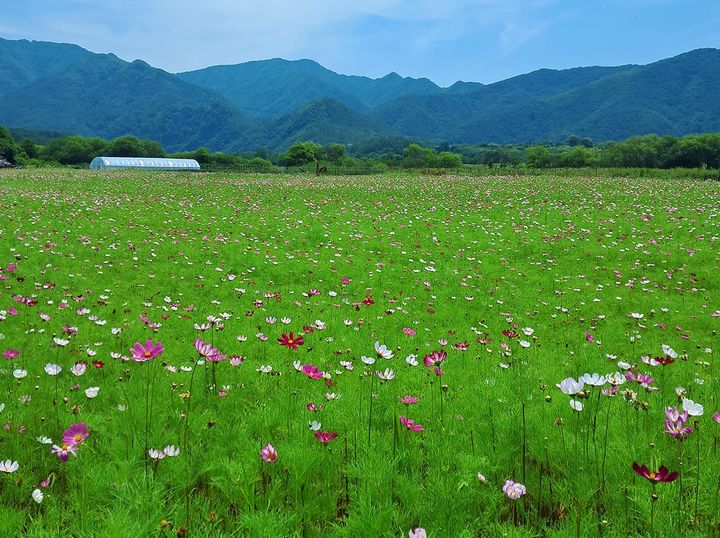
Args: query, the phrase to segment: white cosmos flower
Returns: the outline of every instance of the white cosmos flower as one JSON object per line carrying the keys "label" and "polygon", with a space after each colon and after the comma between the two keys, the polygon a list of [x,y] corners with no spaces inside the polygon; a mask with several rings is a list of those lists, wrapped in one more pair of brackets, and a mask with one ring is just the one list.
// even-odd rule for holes
{"label": "white cosmos flower", "polygon": [[284,324],[288,324],[292,321],[290,317],[283,317],[279,320]]}
{"label": "white cosmos flower", "polygon": [[317,421],[309,421],[308,423],[310,430],[315,431],[319,431],[321,427],[321,423]]}
{"label": "white cosmos flower", "polygon": [[633,366],[628,363],[620,361],[617,364],[618,367],[624,370],[627,370],[631,368]]}
{"label": "white cosmos flower", "polygon": [[96,398],[100,390],[100,387],[89,387],[84,391],[87,398],[91,399]]}
{"label": "white cosmos flower", "polygon": [[7,473],[12,473],[16,471],[20,467],[17,461],[6,460],[4,461],[0,461],[0,471]]}
{"label": "white cosmos flower", "polygon": [[85,373],[87,368],[85,364],[81,363],[75,363],[71,368],[71,373],[76,376],[81,376]]}
{"label": "white cosmos flower", "polygon": [[325,322],[324,322],[320,320],[315,320],[314,325],[317,330],[321,330],[325,329],[326,325]]}
{"label": "white cosmos flower", "polygon": [[69,342],[69,340],[65,340],[57,337],[56,336],[53,340],[55,344],[62,347],[67,346],[67,345]]}
{"label": "white cosmos flower", "polygon": [[272,366],[268,365],[260,365],[260,366],[256,371],[263,373],[270,373],[272,370]]}
{"label": "white cosmos flower", "polygon": [[411,354],[407,356],[405,360],[408,365],[412,366],[418,366],[417,356],[413,354]]}
{"label": "white cosmos flower", "polygon": [[574,399],[571,399],[569,403],[570,407],[574,410],[578,412],[582,411],[584,407],[582,403],[581,402]]}
{"label": "white cosmos flower", "polygon": [[527,328],[523,328],[522,331],[526,336],[530,336],[534,333],[534,329],[533,329],[529,327],[525,327]]}
{"label": "white cosmos flower", "polygon": [[41,444],[53,444],[53,440],[45,436],[40,436],[35,439]]}
{"label": "white cosmos flower", "polygon": [[27,375],[27,371],[22,369],[17,369],[13,371],[13,377],[17,379],[22,379],[26,377]]}
{"label": "white cosmos flower", "polygon": [[39,489],[35,489],[32,493],[32,497],[35,502],[39,504],[42,503],[44,496],[43,492]]}
{"label": "white cosmos flower", "polygon": [[383,381],[387,381],[391,380],[395,378],[395,372],[391,369],[385,369],[383,372],[377,371],[376,372],[377,377]]}
{"label": "white cosmos flower", "polygon": [[265,321],[269,324],[273,324],[277,321],[275,317],[273,317],[269,316],[271,317],[266,317]]}
{"label": "white cosmos flower", "polygon": [[702,416],[704,412],[704,407],[700,404],[693,401],[687,398],[683,398],[682,402],[682,406],[685,411],[687,411],[690,416]]}
{"label": "white cosmos flower", "polygon": [[597,373],[590,374],[586,373],[580,378],[586,385],[595,386],[601,386],[605,384],[607,380],[605,376],[601,376]]}
{"label": "white cosmos flower", "polygon": [[632,312],[629,316],[635,319],[642,319],[644,318],[644,314],[635,312]]}
{"label": "white cosmos flower", "polygon": [[59,374],[62,370],[60,366],[56,364],[49,363],[45,365],[44,370],[48,375],[54,376]]}
{"label": "white cosmos flower", "polygon": [[158,450],[156,449],[152,448],[148,450],[148,454],[150,458],[157,461],[162,459],[166,456],[165,452],[161,449],[162,450]]}
{"label": "white cosmos flower", "polygon": [[527,341],[523,340],[520,340],[519,343],[520,346],[524,348],[529,348],[531,345],[531,343]]}
{"label": "white cosmos flower", "polygon": [[348,370],[352,371],[354,367],[352,362],[348,361],[341,361],[340,364],[342,366]]}
{"label": "white cosmos flower", "polygon": [[379,342],[375,342],[375,349],[377,356],[386,359],[391,359],[393,356],[393,352],[384,344],[380,344]]}
{"label": "white cosmos flower", "polygon": [[180,370],[185,371],[183,372],[188,372],[192,371],[192,367],[184,365],[182,366],[180,366]]}
{"label": "white cosmos flower", "polygon": [[584,386],[584,382],[581,379],[577,381],[573,378],[566,378],[556,385],[563,393],[568,395],[572,395],[576,394],[582,390]]}
{"label": "white cosmos flower", "polygon": [[627,379],[626,379],[625,375],[618,371],[610,374],[606,378],[607,382],[614,386],[620,385],[626,383]]}
{"label": "white cosmos flower", "polygon": [[122,331],[122,329],[118,327],[111,329],[111,333],[114,335],[117,335],[121,333]]}
{"label": "white cosmos flower", "polygon": [[5,405],[4,403],[0,403],[0,412],[1,412],[5,409]]}
{"label": "white cosmos flower", "polygon": [[296,371],[302,371],[302,367],[303,365],[301,361],[297,360],[296,359],[293,363],[293,366]]}
{"label": "white cosmos flower", "polygon": [[336,297],[337,296],[337,292],[333,291],[328,291],[328,295],[332,297]]}
{"label": "white cosmos flower", "polygon": [[665,344],[662,344],[662,350],[665,355],[669,358],[673,359],[677,359],[678,355],[671,347]]}
{"label": "white cosmos flower", "polygon": [[180,448],[176,447],[173,445],[167,445],[163,450],[164,453],[169,457],[175,457],[179,456],[180,452]]}
{"label": "white cosmos flower", "polygon": [[371,357],[363,356],[361,356],[361,361],[366,364],[369,365],[371,365],[375,363],[376,359]]}
{"label": "white cosmos flower", "polygon": [[353,324],[352,320],[348,319],[346,319],[345,318],[344,323],[347,326],[351,326]]}

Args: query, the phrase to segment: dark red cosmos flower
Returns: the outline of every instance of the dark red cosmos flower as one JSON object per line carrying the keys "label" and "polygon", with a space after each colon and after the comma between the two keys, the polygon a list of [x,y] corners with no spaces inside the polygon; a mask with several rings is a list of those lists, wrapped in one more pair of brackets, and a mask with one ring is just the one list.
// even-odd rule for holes
{"label": "dark red cosmos flower", "polygon": [[297,350],[299,345],[304,344],[304,340],[302,335],[295,336],[293,332],[291,332],[288,334],[282,333],[281,337],[277,339],[278,343],[294,350]]}
{"label": "dark red cosmos flower", "polygon": [[505,336],[509,338],[514,338],[518,336],[518,333],[515,331],[511,329],[509,330],[503,330],[502,333]]}
{"label": "dark red cosmos flower", "polygon": [[664,466],[660,466],[657,472],[650,472],[646,465],[639,466],[637,462],[633,462],[632,467],[637,474],[649,480],[651,483],[655,484],[659,482],[671,482],[677,479],[680,474],[676,471],[671,472]]}
{"label": "dark red cosmos flower", "polygon": [[674,359],[667,357],[655,357],[654,360],[664,366],[674,363]]}
{"label": "dark red cosmos flower", "polygon": [[92,363],[94,367],[99,368],[103,368],[104,364],[104,362],[99,360],[93,360]]}

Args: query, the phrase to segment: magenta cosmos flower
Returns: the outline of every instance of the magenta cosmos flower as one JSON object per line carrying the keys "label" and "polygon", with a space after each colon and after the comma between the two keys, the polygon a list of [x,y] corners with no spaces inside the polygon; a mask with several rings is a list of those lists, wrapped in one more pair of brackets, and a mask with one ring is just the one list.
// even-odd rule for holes
{"label": "magenta cosmos flower", "polygon": [[3,352],[3,358],[9,360],[17,358],[20,354],[18,350],[14,349],[9,349]]}
{"label": "magenta cosmos flower", "polygon": [[51,454],[56,455],[59,460],[63,462],[67,461],[70,454],[76,457],[77,445],[70,445],[62,444],[61,446],[53,445],[51,450]]}
{"label": "magenta cosmos flower", "polygon": [[278,455],[276,450],[272,444],[268,444],[260,450],[260,458],[264,461],[270,463],[277,461]]}
{"label": "magenta cosmos flower", "polygon": [[86,423],[77,423],[69,426],[63,434],[62,440],[64,445],[73,446],[77,447],[85,441],[89,435],[88,429]]}
{"label": "magenta cosmos flower", "polygon": [[419,401],[419,397],[411,395],[405,395],[399,398],[400,403],[407,404],[405,405],[410,405],[417,404]]}
{"label": "magenta cosmos flower", "polygon": [[323,444],[327,444],[336,438],[338,434],[335,432],[330,433],[325,431],[321,432],[316,432],[315,435],[316,439]]}
{"label": "magenta cosmos flower", "polygon": [[203,340],[199,338],[197,338],[194,343],[194,347],[201,356],[206,358],[209,362],[219,362],[225,359],[227,357],[221,354],[219,350]]}
{"label": "magenta cosmos flower", "polygon": [[419,424],[416,424],[414,420],[406,418],[405,416],[400,416],[400,420],[403,426],[405,426],[408,430],[415,431],[419,432],[424,430],[423,426]]}
{"label": "magenta cosmos flower", "polygon": [[324,376],[324,372],[320,371],[317,366],[307,364],[302,366],[302,372],[310,378],[313,379],[320,379]]}
{"label": "magenta cosmos flower", "polygon": [[144,345],[137,342],[135,344],[131,349],[131,359],[138,362],[142,362],[154,359],[162,354],[164,350],[163,344],[159,342],[153,343],[149,338]]}
{"label": "magenta cosmos flower", "polygon": [[442,363],[445,359],[447,355],[443,349],[439,351],[434,351],[424,356],[423,360],[423,364],[427,367],[436,366]]}
{"label": "magenta cosmos flower", "polygon": [[677,479],[680,474],[676,471],[670,472],[665,466],[661,466],[656,472],[649,471],[648,467],[644,465],[640,466],[637,462],[633,462],[632,467],[636,473],[650,481],[653,485],[659,482],[671,482]]}

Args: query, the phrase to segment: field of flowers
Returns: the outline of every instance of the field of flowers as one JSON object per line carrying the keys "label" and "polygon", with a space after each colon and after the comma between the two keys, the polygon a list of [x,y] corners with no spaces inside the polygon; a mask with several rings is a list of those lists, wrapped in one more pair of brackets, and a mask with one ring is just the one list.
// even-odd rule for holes
{"label": "field of flowers", "polygon": [[519,177],[335,177],[18,170],[0,172],[0,531],[3,536],[396,536],[425,537],[526,536],[706,536],[720,533],[718,330],[720,323],[720,183],[678,179]]}

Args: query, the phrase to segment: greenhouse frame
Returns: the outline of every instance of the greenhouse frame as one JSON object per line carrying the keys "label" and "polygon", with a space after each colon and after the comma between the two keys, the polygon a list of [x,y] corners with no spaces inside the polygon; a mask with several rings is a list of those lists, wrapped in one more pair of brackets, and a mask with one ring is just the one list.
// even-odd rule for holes
{"label": "greenhouse frame", "polygon": [[90,164],[90,168],[100,170],[129,169],[143,169],[162,170],[185,171],[195,171],[200,170],[200,165],[195,159],[149,158],[127,157],[112,157],[98,156],[93,159]]}

